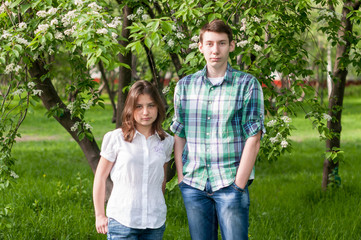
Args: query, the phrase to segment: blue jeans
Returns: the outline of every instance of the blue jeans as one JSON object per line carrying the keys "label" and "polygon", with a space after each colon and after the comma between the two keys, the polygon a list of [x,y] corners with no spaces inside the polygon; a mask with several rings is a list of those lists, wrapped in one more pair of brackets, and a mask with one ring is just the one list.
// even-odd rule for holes
{"label": "blue jeans", "polygon": [[250,202],[248,189],[247,185],[244,190],[240,188],[234,183],[229,186],[213,192],[210,185],[208,180],[204,191],[199,190],[188,185],[182,182],[179,185],[187,213],[189,227],[191,238],[194,240],[218,240],[218,222],[220,227],[222,238],[224,240],[243,240],[248,239],[249,213],[249,208]]}
{"label": "blue jeans", "polygon": [[126,227],[115,220],[111,218],[109,218],[108,223],[108,230],[107,239],[110,240],[126,239],[131,240],[162,240],[165,229],[165,223],[162,227],[155,229],[138,229]]}

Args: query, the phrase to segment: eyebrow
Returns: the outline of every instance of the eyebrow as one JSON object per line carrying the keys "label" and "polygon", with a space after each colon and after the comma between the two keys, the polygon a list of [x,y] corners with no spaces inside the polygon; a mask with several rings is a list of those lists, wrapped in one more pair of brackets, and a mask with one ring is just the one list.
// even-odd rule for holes
{"label": "eyebrow", "polygon": [[227,40],[221,40],[217,41],[211,40],[207,40],[205,41],[206,43],[211,42],[227,42]]}

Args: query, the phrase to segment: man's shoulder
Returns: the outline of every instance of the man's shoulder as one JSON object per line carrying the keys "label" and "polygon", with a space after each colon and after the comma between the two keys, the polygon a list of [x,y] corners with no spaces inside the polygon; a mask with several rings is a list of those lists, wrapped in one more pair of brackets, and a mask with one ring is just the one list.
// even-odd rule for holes
{"label": "man's shoulder", "polygon": [[245,81],[249,81],[253,79],[256,80],[256,78],[252,75],[243,71],[232,68],[231,67],[230,71],[232,75],[232,77],[237,79],[240,80]]}
{"label": "man's shoulder", "polygon": [[190,74],[184,77],[178,81],[178,84],[183,85],[187,85],[196,80],[202,77],[203,75],[203,71],[201,70],[198,71],[192,74]]}

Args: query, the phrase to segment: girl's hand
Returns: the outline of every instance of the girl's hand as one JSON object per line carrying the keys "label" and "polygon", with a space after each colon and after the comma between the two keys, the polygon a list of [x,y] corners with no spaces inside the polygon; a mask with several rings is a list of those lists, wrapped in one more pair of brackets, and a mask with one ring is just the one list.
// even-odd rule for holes
{"label": "girl's hand", "polygon": [[103,215],[104,216],[100,216],[96,217],[96,229],[98,233],[105,234],[108,232],[108,219],[107,217]]}

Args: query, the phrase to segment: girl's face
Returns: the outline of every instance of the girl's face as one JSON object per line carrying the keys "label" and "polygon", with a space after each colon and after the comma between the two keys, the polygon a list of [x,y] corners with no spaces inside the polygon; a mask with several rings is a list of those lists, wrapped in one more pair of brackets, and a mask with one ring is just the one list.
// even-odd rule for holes
{"label": "girl's face", "polygon": [[136,123],[136,127],[138,131],[147,130],[152,127],[153,122],[157,119],[158,114],[158,110],[157,106],[151,97],[147,94],[142,94],[140,95],[139,95],[136,101],[134,113],[134,118]]}

